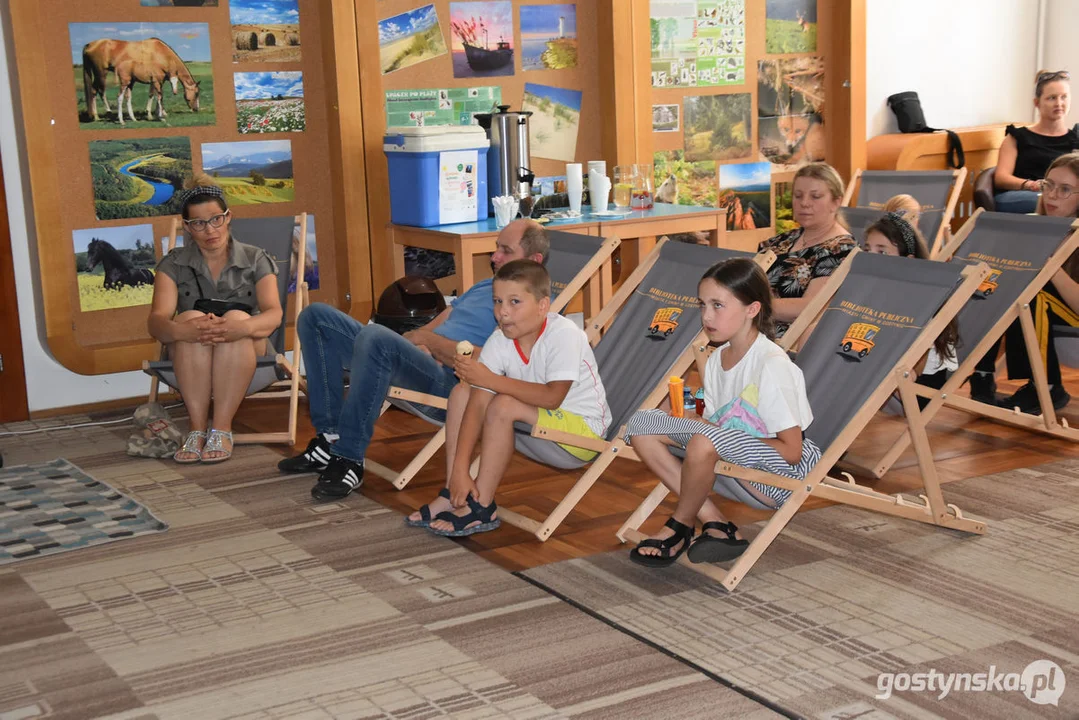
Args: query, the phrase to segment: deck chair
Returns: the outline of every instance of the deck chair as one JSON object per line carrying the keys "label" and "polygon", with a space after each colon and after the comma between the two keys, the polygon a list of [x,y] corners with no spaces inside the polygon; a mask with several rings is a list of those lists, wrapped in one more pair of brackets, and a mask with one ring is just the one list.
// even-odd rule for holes
{"label": "deck chair", "polygon": [[[674,242],[664,237],[631,275],[607,305],[586,327],[605,388],[612,421],[604,440],[590,439],[555,430],[517,423],[516,451],[541,463],[568,470],[589,464],[544,441],[553,441],[591,449],[600,453],[550,514],[540,522],[500,505],[499,518],[534,534],[542,542],[549,537],[603,473],[607,466],[626,449],[621,430],[632,414],[640,409],[657,407],[668,394],[668,375],[682,375],[694,363],[693,347],[707,344],[699,323],[696,285],[704,269],[715,263],[737,257],[753,257],[766,270],[776,260],[772,252],[754,256],[745,252]],[[479,462],[478,456],[470,468],[475,478]]]}
{"label": "deck chair", "polygon": [[[269,338],[271,354],[257,358],[255,373],[245,395],[261,393],[266,397],[285,396],[289,397],[289,414],[286,431],[263,433],[234,433],[234,444],[272,443],[295,444],[298,410],[298,397],[302,382],[298,370],[300,355],[300,340],[295,328],[295,322],[303,308],[308,291],[306,282],[301,282],[306,252],[307,214],[303,213],[297,216],[262,218],[233,218],[231,228],[243,242],[265,249],[278,263],[277,283],[283,312],[280,325]],[[287,302],[294,228],[298,225],[300,234],[297,268],[301,275],[295,296],[292,330],[289,334],[293,352],[292,363],[284,354],[286,348]],[[142,369],[151,376],[150,402],[156,401],[160,382],[175,389],[177,384],[172,362],[166,358],[163,346],[158,361],[143,361]],[[181,220],[174,218],[170,231],[166,252],[175,249]]]}
{"label": "deck chair", "polygon": [[[945,229],[951,222],[967,172],[965,168],[955,170],[933,171],[872,171],[856,170],[848,185],[842,202],[843,206],[879,209],[892,197],[899,194],[910,194],[923,206],[918,225],[928,244],[931,257],[936,257],[942,244]],[[856,202],[852,202],[856,186],[858,190]]]}
{"label": "deck chair", "polygon": [[[598,312],[603,301],[609,296],[612,282],[611,257],[620,244],[619,237],[602,238],[561,231],[546,232],[551,245],[546,265],[552,281],[552,292],[556,293],[551,305],[551,312],[562,312],[578,292],[585,291],[585,309]],[[365,459],[365,469],[390,481],[399,490],[403,489],[445,443],[445,428],[441,427],[436,434],[402,471],[398,472],[371,460]],[[382,408],[382,414],[392,405],[439,425],[443,424],[419,408],[420,405],[444,411],[447,406],[447,398],[422,393],[399,387],[391,387]]]}
{"label": "deck chair", "polygon": [[865,243],[865,231],[869,226],[882,217],[882,210],[878,208],[846,207],[841,207],[840,214],[848,228],[860,248],[864,249]]}
{"label": "deck chair", "polygon": [[[921,416],[929,420],[945,405],[1012,425],[1075,441],[1079,440],[1079,428],[1070,428],[1065,419],[1058,419],[1050,401],[1044,363],[1031,315],[1026,309],[1079,244],[1079,222],[1070,219],[991,212],[978,208],[940,255],[955,262],[980,261],[988,262],[993,270],[958,317],[959,334],[962,341],[957,350],[958,368],[940,390],[915,385],[916,394],[931,399]],[[959,387],[973,371],[976,364],[997,342],[1017,318],[1020,322],[1042,410],[1041,417],[982,403],[955,394]],[[905,431],[878,462],[869,465],[852,457],[849,466],[880,477],[894,464],[912,441]]]}
{"label": "deck chair", "polygon": [[[780,342],[788,350],[810,326],[815,326],[795,360],[802,370],[815,419],[805,434],[820,446],[824,456],[802,482],[720,461],[715,468],[720,493],[759,509],[774,509],[755,499],[732,479],[749,480],[793,491],[728,571],[714,564],[688,565],[733,590],[808,498],[813,497],[972,533],[984,533],[984,521],[964,517],[960,510],[943,499],[914,390],[914,366],[948,322],[958,313],[989,271],[985,265],[965,266],[869,254],[854,250],[830,278],[823,292],[814,297]],[[827,474],[889,396],[898,389],[914,439],[925,490],[917,499],[880,493],[856,484],[850,476],[840,481]],[[644,540],[638,528],[667,496],[667,488],[660,482],[616,533],[623,542]],[[698,351],[698,365],[702,373],[707,351]],[[624,449],[622,456],[638,459],[632,448]]]}

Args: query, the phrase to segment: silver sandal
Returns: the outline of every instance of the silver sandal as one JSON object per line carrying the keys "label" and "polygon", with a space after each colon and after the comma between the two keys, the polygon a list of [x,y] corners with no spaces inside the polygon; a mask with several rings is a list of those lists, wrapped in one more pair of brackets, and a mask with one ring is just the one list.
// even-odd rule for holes
{"label": "silver sandal", "polygon": [[[185,436],[182,446],[173,455],[174,461],[180,464],[193,464],[201,461],[201,454],[205,446],[207,437],[207,432],[194,430]],[[178,456],[183,453],[192,453],[195,457],[182,459]],[[199,448],[200,440],[203,441],[203,447]]]}
{"label": "silver sandal", "polygon": [[[232,449],[225,449],[223,443],[227,439],[231,446],[233,442],[233,434],[229,431],[223,431],[211,428],[209,432],[208,438],[202,450],[203,455],[202,460],[204,464],[222,462],[232,457]],[[218,457],[206,458],[205,454],[211,452],[225,453]]]}

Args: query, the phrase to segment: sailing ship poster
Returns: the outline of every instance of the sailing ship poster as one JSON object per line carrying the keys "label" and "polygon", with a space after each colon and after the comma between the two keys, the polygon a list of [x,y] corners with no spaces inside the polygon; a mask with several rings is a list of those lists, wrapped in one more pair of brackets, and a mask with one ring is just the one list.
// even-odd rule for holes
{"label": "sailing ship poster", "polygon": [[450,14],[452,37],[452,52],[453,74],[455,78],[505,76],[514,74],[514,40],[512,3],[507,0],[488,2],[460,2],[450,3]]}

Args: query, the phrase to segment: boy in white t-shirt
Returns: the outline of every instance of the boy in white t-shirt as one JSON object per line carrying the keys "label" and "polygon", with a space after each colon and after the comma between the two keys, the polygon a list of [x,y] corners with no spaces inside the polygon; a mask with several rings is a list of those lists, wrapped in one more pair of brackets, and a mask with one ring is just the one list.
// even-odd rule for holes
{"label": "boy in white t-shirt", "polygon": [[[507,262],[496,274],[493,282],[494,312],[499,326],[484,344],[479,358],[459,354],[454,367],[462,382],[450,395],[447,412],[447,486],[434,501],[412,514],[405,522],[445,536],[464,536],[496,529],[500,524],[493,496],[516,448],[514,422],[551,428],[592,439],[602,439],[612,419],[593,352],[584,331],[559,314],[550,312],[550,279],[545,267],[529,259]],[[533,441],[548,444],[543,456],[562,456],[578,465],[595,457],[596,451],[545,441]],[[476,444],[482,439],[477,480],[470,478],[469,467]]]}

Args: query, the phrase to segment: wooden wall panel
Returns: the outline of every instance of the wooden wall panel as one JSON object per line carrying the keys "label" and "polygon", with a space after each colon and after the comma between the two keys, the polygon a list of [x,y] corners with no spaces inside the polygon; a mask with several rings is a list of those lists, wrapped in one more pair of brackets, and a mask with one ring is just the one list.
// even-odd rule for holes
{"label": "wooden wall panel", "polygon": [[[583,91],[575,162],[607,159],[609,172],[615,160],[610,141],[603,141],[606,132],[612,138],[616,112],[609,104],[610,91],[601,92],[601,75],[610,65],[599,62],[601,34],[609,38],[612,33],[609,14],[612,1],[620,4],[624,0],[577,0],[578,67],[573,69],[521,71],[521,44],[518,9],[520,5],[560,4],[571,0],[513,0],[514,48],[514,75],[484,78],[453,78],[451,56],[452,34],[449,21],[449,0],[430,0],[436,6],[448,53],[382,76],[380,71],[377,21],[427,5],[419,0],[383,0],[377,4],[377,17],[372,17],[370,0],[356,0],[357,14],[365,13],[370,20],[359,25],[359,51],[363,100],[365,151],[367,175],[373,287],[375,295],[394,280],[390,247],[386,226],[390,221],[390,209],[387,195],[388,167],[382,148],[382,139],[386,128],[384,98],[385,90],[464,87],[497,85],[502,87],[502,103],[518,111],[521,107],[525,82]],[[565,175],[565,162],[536,157],[533,153],[532,168],[537,176]]]}
{"label": "wooden wall panel", "polygon": [[[342,307],[353,282],[368,299],[370,282],[363,282],[368,259],[365,223],[349,222],[354,214],[366,215],[361,169],[342,164],[342,137],[355,138],[360,109],[356,82],[342,84],[350,64],[337,65],[333,40],[337,29],[351,52],[356,51],[352,3],[339,0],[315,0],[300,2],[301,61],[297,63],[232,62],[232,37],[227,4],[205,8],[143,8],[131,0],[100,0],[90,3],[13,0],[10,5],[30,173],[47,340],[50,351],[65,366],[79,373],[94,374],[136,369],[156,351],[144,328],[149,305],[82,313],[79,306],[71,232],[77,229],[151,223],[156,240],[167,234],[171,216],[98,221],[95,217],[89,160],[89,141],[157,137],[189,137],[194,170],[201,170],[201,143],[255,140],[290,140],[297,197],[294,202],[232,207],[237,217],[289,215],[305,211],[316,215],[321,289],[311,295]],[[215,124],[210,126],[127,129],[82,129],[79,125],[73,78],[68,22],[206,23],[209,27],[214,83]],[[237,131],[233,72],[303,71],[306,132],[242,135]],[[341,100],[354,106],[344,125],[335,119]],[[349,22],[336,28],[333,16],[347,9]],[[106,85],[113,101],[118,90],[111,75]],[[166,108],[178,100],[167,94]]]}

